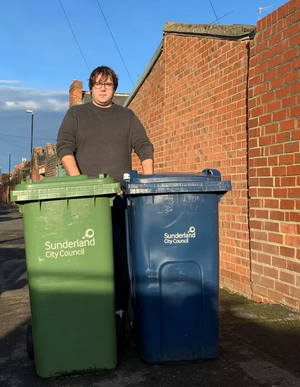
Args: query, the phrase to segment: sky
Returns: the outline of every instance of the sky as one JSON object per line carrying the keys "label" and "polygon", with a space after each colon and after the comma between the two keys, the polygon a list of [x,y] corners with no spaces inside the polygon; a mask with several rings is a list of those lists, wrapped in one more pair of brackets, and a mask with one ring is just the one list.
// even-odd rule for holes
{"label": "sky", "polygon": [[174,22],[192,24],[215,24],[228,25],[237,24],[256,25],[258,17],[263,18],[285,4],[287,0],[129,0],[116,0],[112,1],[94,0],[11,0],[0,2],[0,174],[9,172],[9,157],[11,161],[11,170],[24,159],[30,160],[31,134],[31,123],[32,115],[25,112],[30,109],[34,111],[33,132],[33,147],[45,147],[47,143],[55,144],[59,127],[69,105],[69,88],[75,78],[83,83],[83,90],[88,90],[88,78],[94,68],[103,65],[113,68],[119,78],[119,86],[117,92],[130,94],[163,39],[163,27],[166,22]]}

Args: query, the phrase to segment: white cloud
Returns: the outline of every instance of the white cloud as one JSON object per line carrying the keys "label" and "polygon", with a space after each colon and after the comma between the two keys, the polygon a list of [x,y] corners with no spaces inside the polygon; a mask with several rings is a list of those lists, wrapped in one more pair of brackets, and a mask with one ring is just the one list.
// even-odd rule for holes
{"label": "white cloud", "polygon": [[0,110],[11,111],[18,111],[30,109],[42,111],[66,111],[69,106],[69,91],[41,90],[36,89],[17,86],[9,86],[0,84]]}
{"label": "white cloud", "polygon": [[24,81],[16,80],[0,80],[0,84],[15,84],[24,83]]}
{"label": "white cloud", "polygon": [[59,100],[54,98],[49,98],[48,101],[51,107],[52,106],[52,111],[66,111],[69,107],[69,101],[67,101],[63,103]]}
{"label": "white cloud", "polygon": [[38,108],[38,104],[36,102],[32,101],[14,102],[16,101],[8,101],[4,102],[5,105],[8,110],[22,110],[29,109],[28,106],[30,106],[33,110],[37,108]]}

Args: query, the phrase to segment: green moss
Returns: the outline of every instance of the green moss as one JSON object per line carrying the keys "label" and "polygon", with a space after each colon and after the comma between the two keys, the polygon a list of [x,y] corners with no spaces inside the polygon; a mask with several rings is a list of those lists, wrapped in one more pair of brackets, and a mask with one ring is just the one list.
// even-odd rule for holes
{"label": "green moss", "polygon": [[115,368],[111,369],[103,368],[103,369],[95,367],[89,367],[89,368],[82,370],[62,371],[58,371],[51,375],[50,379],[54,379],[71,377],[87,375],[99,374],[104,373],[110,372],[114,371]]}

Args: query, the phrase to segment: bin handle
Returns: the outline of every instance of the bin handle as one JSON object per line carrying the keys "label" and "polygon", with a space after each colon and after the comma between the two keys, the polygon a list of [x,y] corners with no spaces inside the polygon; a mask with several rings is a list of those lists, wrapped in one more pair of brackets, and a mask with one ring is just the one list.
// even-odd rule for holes
{"label": "bin handle", "polygon": [[219,171],[215,169],[211,169],[207,168],[203,170],[202,173],[206,174],[208,176],[221,176],[221,175]]}

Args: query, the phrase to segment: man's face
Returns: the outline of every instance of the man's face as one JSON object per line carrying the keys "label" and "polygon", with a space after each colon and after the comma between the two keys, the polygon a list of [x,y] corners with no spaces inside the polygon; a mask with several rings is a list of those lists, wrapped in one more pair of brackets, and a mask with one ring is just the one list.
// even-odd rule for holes
{"label": "man's face", "polygon": [[91,91],[92,93],[92,101],[95,105],[99,107],[106,108],[110,107],[112,105],[112,101],[114,94],[115,90],[114,89],[114,85],[111,77],[105,77],[101,75],[103,74],[99,74],[93,87]]}

